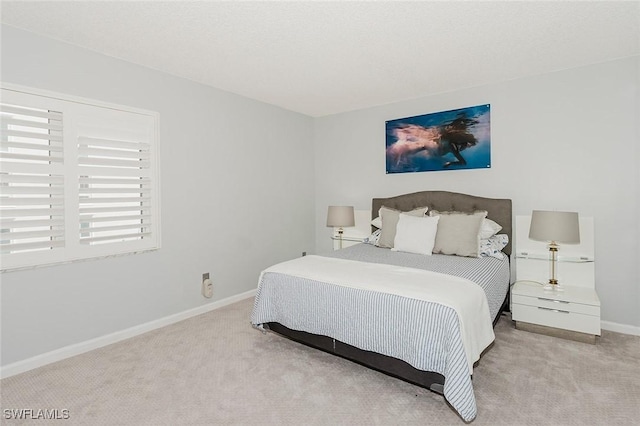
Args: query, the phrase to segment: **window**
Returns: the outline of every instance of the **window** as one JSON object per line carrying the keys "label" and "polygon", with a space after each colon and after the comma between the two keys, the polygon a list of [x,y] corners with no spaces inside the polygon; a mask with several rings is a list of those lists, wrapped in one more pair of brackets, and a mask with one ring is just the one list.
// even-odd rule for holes
{"label": "window", "polygon": [[14,86],[3,85],[0,107],[0,247],[2,255],[1,270],[5,270],[156,249],[160,247],[157,154],[157,130],[158,118],[156,113],[54,94],[38,92]]}

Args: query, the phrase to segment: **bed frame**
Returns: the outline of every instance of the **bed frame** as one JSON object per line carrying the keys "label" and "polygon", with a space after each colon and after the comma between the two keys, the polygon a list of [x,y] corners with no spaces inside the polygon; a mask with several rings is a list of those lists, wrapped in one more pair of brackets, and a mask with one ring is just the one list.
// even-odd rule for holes
{"label": "bed frame", "polygon": [[[339,356],[438,393],[443,395],[444,381],[444,376],[438,373],[419,370],[402,360],[372,352],[362,350],[329,337],[293,330],[275,322],[264,324],[270,330],[301,343]],[[511,256],[512,226],[512,204],[510,199],[495,199],[479,197],[465,194],[443,191],[424,191],[388,198],[373,198],[372,203],[372,219],[378,216],[378,210],[384,206],[404,211],[408,211],[418,207],[427,206],[430,210],[471,212],[485,209],[488,213],[487,217],[500,224],[503,228],[500,232],[509,235],[509,243],[502,251]],[[494,320],[494,327],[502,313],[508,306],[509,291],[507,295],[501,309]]]}

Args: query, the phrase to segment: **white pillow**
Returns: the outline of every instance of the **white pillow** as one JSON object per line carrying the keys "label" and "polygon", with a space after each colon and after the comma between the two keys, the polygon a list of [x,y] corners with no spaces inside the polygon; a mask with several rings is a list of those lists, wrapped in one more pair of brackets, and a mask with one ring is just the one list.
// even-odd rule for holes
{"label": "white pillow", "polygon": [[[379,215],[382,221],[382,232],[379,241],[379,247],[393,248],[394,244],[394,240],[396,232],[396,226],[399,219],[399,214],[403,213],[402,211],[382,206],[379,210]],[[404,213],[415,216],[419,216],[421,217],[425,215],[428,209],[427,207],[420,207]]]}
{"label": "white pillow", "polygon": [[480,239],[485,240],[497,234],[501,229],[502,231],[502,226],[495,222],[489,219],[485,218],[481,226],[480,231]]}
{"label": "white pillow", "polygon": [[375,228],[381,229],[382,227],[382,220],[380,216],[378,216],[370,222],[372,226],[377,227]]}
{"label": "white pillow", "polygon": [[375,230],[370,236],[363,241],[364,243],[373,245],[378,246],[380,237],[381,231],[380,229]]}
{"label": "white pillow", "polygon": [[486,239],[482,239],[480,245],[480,257],[495,257],[499,259],[503,259],[505,254],[501,251],[508,244],[509,240],[508,235],[504,234],[498,234]]}
{"label": "white pillow", "polygon": [[396,228],[393,251],[399,251],[427,255],[431,255],[434,246],[438,223],[440,216],[432,217],[425,216],[421,217],[414,216],[401,212]]}

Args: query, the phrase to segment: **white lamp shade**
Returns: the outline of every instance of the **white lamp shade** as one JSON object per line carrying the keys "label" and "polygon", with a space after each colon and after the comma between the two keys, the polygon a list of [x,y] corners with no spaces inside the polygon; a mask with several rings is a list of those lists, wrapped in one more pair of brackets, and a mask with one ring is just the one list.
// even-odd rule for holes
{"label": "white lamp shade", "polygon": [[327,216],[327,227],[346,227],[355,226],[354,207],[352,206],[329,206]]}
{"label": "white lamp shade", "polygon": [[535,210],[532,213],[529,238],[533,240],[569,244],[580,244],[579,221],[578,212],[545,211]]}

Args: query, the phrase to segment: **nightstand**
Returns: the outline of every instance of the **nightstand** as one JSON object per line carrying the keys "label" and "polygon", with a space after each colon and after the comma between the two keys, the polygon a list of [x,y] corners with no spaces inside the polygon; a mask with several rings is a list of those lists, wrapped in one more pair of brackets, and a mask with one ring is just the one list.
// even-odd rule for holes
{"label": "nightstand", "polygon": [[[360,237],[342,236],[342,248],[346,248],[363,242],[365,237]],[[332,236],[331,238],[333,241],[333,249],[336,250],[340,249],[340,238],[337,236]]]}
{"label": "nightstand", "polygon": [[595,343],[596,337],[601,334],[600,323],[600,302],[596,292],[593,288],[570,286],[563,286],[564,291],[544,290],[543,285],[529,281],[517,281],[512,287],[511,292],[512,310],[512,318],[516,323],[516,328],[529,331],[591,343]]}
{"label": "nightstand", "polygon": [[[369,236],[371,232],[371,210],[354,210],[355,226],[344,228],[344,232],[342,238],[342,248],[346,248],[363,242],[363,240]],[[340,249],[340,239],[337,232],[337,228],[334,228],[331,238],[333,241],[333,249],[336,250]]]}

